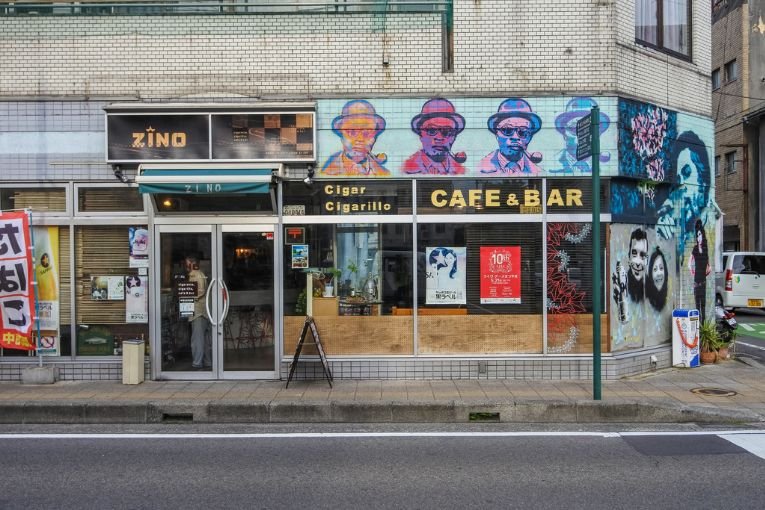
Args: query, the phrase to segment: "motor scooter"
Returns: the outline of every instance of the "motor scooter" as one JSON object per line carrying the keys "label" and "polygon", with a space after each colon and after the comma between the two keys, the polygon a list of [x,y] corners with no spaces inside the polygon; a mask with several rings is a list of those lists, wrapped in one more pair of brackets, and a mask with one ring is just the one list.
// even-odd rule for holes
{"label": "motor scooter", "polygon": [[733,332],[737,329],[738,325],[734,312],[726,311],[722,306],[716,305],[715,308],[715,322],[717,330],[722,340],[729,343],[732,340]]}

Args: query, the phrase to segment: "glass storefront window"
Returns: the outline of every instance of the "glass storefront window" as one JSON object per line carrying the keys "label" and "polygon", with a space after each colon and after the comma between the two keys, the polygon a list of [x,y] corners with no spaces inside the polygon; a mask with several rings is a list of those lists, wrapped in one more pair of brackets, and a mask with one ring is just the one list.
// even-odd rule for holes
{"label": "glass storefront window", "polygon": [[148,268],[148,259],[143,258],[136,247],[131,257],[131,228],[133,238],[139,233],[146,232],[146,226],[82,226],[75,229],[75,251],[76,337],[76,355],[81,356],[95,356],[120,355],[122,351],[122,341],[137,338],[148,339]]}
{"label": "glass storefront window", "polygon": [[9,210],[30,208],[35,212],[41,212],[45,213],[54,212],[66,212],[66,190],[63,188],[41,188],[11,187],[9,188],[0,188],[0,210]]}
{"label": "glass storefront window", "polygon": [[291,340],[297,339],[306,314],[315,317],[327,354],[334,355],[413,354],[412,289],[412,230],[410,224],[340,224],[336,225],[308,225],[288,228],[305,228],[304,243],[285,246],[284,308],[285,312],[285,355],[290,355],[294,345]]}
{"label": "glass storefront window", "polygon": [[136,212],[143,212],[144,208],[142,195],[138,191],[138,187],[126,187],[96,187],[90,188],[84,187],[78,189],[78,212],[85,213]]}
{"label": "glass storefront window", "polygon": [[[71,282],[70,231],[68,226],[35,226],[34,231],[35,244],[34,257],[38,296],[41,341],[44,356],[71,356],[71,301],[70,296]],[[0,356],[17,357],[37,355],[34,351],[24,351],[12,349],[0,349]],[[37,331],[33,330],[36,338]]]}
{"label": "glass storefront window", "polygon": [[418,303],[418,344],[420,354],[474,354],[541,353],[543,346],[543,274],[542,223],[491,223],[453,224],[433,223],[418,225],[417,255]]}
{"label": "glass storefront window", "polygon": [[[591,353],[593,344],[592,325],[592,230],[591,223],[567,223],[549,222],[547,226],[547,313],[548,354],[561,354]],[[601,342],[603,353],[608,351],[608,330],[607,309],[610,303],[603,293],[606,278],[602,277],[601,282]],[[605,227],[601,226],[601,246],[605,249]]]}

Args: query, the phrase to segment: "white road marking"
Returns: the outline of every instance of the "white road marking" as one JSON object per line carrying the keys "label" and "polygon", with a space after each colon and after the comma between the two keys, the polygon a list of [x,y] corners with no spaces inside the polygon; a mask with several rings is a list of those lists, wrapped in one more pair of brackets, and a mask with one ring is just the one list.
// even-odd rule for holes
{"label": "white road marking", "polygon": [[719,435],[723,438],[759,457],[765,459],[765,434],[759,434],[755,435]]}
{"label": "white road marking", "polygon": [[755,345],[742,342],[736,340],[736,344],[739,345],[743,345],[743,346],[751,348],[765,351],[765,347]]}
{"label": "white road marking", "polygon": [[751,325],[742,323],[739,325],[748,331],[754,331],[754,329]]}
{"label": "white road marking", "polygon": [[714,435],[730,437],[742,435],[757,434],[765,435],[762,430],[705,430],[700,431],[659,432],[655,431],[605,432],[558,432],[554,431],[540,432],[527,431],[503,432],[370,432],[348,433],[286,433],[206,434],[157,434],[143,433],[121,434],[43,434],[39,433],[15,434],[0,434],[0,440],[5,439],[267,439],[290,438],[363,438],[412,437],[568,437],[588,437],[617,438],[627,436],[689,436]]}

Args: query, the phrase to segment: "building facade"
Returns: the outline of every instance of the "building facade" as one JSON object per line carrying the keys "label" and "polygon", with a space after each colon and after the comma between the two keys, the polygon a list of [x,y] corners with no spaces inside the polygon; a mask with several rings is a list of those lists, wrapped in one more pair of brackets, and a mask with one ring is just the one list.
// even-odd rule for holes
{"label": "building facade", "polygon": [[[0,84],[0,209],[31,209],[36,232],[35,259],[53,257],[57,273],[46,296],[45,360],[65,379],[120,378],[122,341],[144,338],[147,376],[158,379],[285,378],[306,315],[314,317],[335,378],[592,378],[593,320],[592,235],[600,235],[603,251],[601,339],[605,377],[613,378],[670,365],[673,308],[712,309],[715,229],[709,2],[520,1],[509,24],[506,1],[401,1],[381,2],[234,2],[215,7],[191,3],[0,5],[0,47],[4,56]],[[576,123],[598,107],[600,190],[592,190],[592,160],[576,158]],[[36,359],[23,351],[1,350],[0,379],[14,379]],[[299,365],[298,378],[322,375],[320,363]],[[599,196],[600,226],[592,228],[592,205]]]}
{"label": "building facade", "polygon": [[765,235],[762,209],[760,203],[765,183],[762,177],[765,146],[765,132],[762,128],[765,109],[765,65],[761,56],[765,50],[765,3],[759,0],[746,1],[716,0],[713,4],[713,46],[712,59],[713,117],[715,121],[715,172],[718,179],[717,201],[724,213],[723,250],[765,250]]}

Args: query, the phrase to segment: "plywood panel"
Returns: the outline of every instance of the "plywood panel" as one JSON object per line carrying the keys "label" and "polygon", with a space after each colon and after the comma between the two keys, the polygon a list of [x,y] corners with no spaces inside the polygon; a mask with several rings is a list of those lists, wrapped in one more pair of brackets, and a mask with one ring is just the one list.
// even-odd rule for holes
{"label": "plywood panel", "polygon": [[[322,344],[327,355],[413,355],[413,318],[404,316],[315,316],[314,318],[321,338]],[[284,354],[288,356],[293,355],[305,320],[305,316],[286,316],[284,320]],[[311,346],[302,352],[306,354],[316,354],[315,349]],[[311,341],[309,332],[306,341]]]}
{"label": "plywood panel", "polygon": [[[592,327],[592,314],[548,314],[548,353],[553,354],[564,354],[591,353],[593,344]],[[609,352],[609,339],[608,318],[607,314],[601,314],[601,352]]]}
{"label": "plywood panel", "polygon": [[542,315],[469,315],[467,316],[419,316],[419,351],[423,354],[481,354],[542,353]]}

